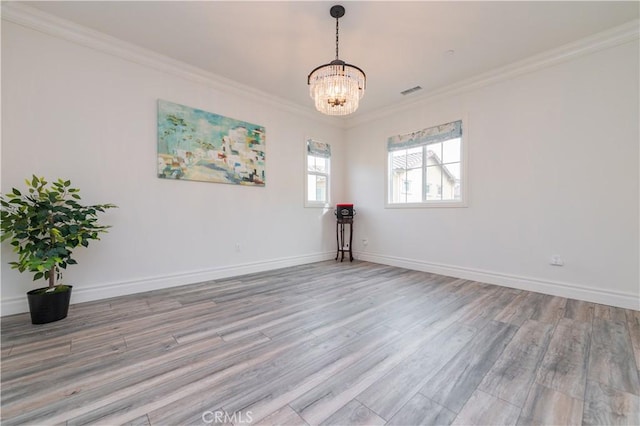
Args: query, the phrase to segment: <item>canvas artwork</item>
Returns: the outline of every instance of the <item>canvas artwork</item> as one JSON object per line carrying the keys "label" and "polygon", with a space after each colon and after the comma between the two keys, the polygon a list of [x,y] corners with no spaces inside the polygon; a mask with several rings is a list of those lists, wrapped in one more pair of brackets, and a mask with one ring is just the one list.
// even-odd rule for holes
{"label": "canvas artwork", "polygon": [[265,186],[265,131],[264,127],[162,100],[158,100],[158,177],[163,178],[258,186]]}

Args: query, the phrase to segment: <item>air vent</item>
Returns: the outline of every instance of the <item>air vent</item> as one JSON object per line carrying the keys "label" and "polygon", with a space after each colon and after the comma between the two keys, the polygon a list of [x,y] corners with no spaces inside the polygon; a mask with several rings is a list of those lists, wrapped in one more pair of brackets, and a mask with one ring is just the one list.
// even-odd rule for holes
{"label": "air vent", "polygon": [[413,93],[417,91],[422,90],[422,87],[420,86],[416,86],[405,90],[400,93],[403,95],[407,95]]}

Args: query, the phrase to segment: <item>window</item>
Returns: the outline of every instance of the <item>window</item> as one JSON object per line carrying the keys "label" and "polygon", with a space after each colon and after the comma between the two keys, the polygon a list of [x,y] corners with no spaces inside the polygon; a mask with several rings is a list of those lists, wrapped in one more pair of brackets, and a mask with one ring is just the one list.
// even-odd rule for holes
{"label": "window", "polygon": [[331,150],[329,144],[324,143],[310,139],[306,140],[306,158],[305,165],[306,171],[305,202],[305,206],[310,207],[324,207],[329,205],[330,171],[330,164]]}
{"label": "window", "polygon": [[387,207],[417,206],[460,207],[465,206],[465,147],[463,136],[462,119],[411,133],[390,137],[387,144],[388,158],[388,178]]}
{"label": "window", "polygon": [[410,193],[411,189],[411,182],[410,180],[406,180],[402,183],[404,183],[404,192],[406,193]]}

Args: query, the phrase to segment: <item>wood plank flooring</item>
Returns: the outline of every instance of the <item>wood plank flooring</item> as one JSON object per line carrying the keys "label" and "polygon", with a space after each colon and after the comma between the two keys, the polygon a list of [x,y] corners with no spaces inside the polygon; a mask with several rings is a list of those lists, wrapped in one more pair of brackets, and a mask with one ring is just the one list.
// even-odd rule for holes
{"label": "wood plank flooring", "polygon": [[31,325],[27,313],[1,319],[1,420],[3,425],[33,424],[56,425],[106,424],[111,425],[389,425],[473,424],[640,425],[640,316],[639,312],[365,262],[339,263],[329,261],[71,306],[68,319],[45,325]]}

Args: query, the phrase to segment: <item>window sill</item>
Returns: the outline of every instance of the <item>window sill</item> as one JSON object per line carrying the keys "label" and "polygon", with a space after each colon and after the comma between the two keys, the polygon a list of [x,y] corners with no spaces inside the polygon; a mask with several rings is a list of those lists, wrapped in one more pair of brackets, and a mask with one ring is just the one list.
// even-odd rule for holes
{"label": "window sill", "polygon": [[318,202],[307,201],[304,203],[304,207],[307,208],[328,208],[330,207],[330,203]]}
{"label": "window sill", "polygon": [[429,201],[431,202],[409,203],[385,203],[385,208],[395,209],[418,208],[464,208],[468,207],[467,201]]}

